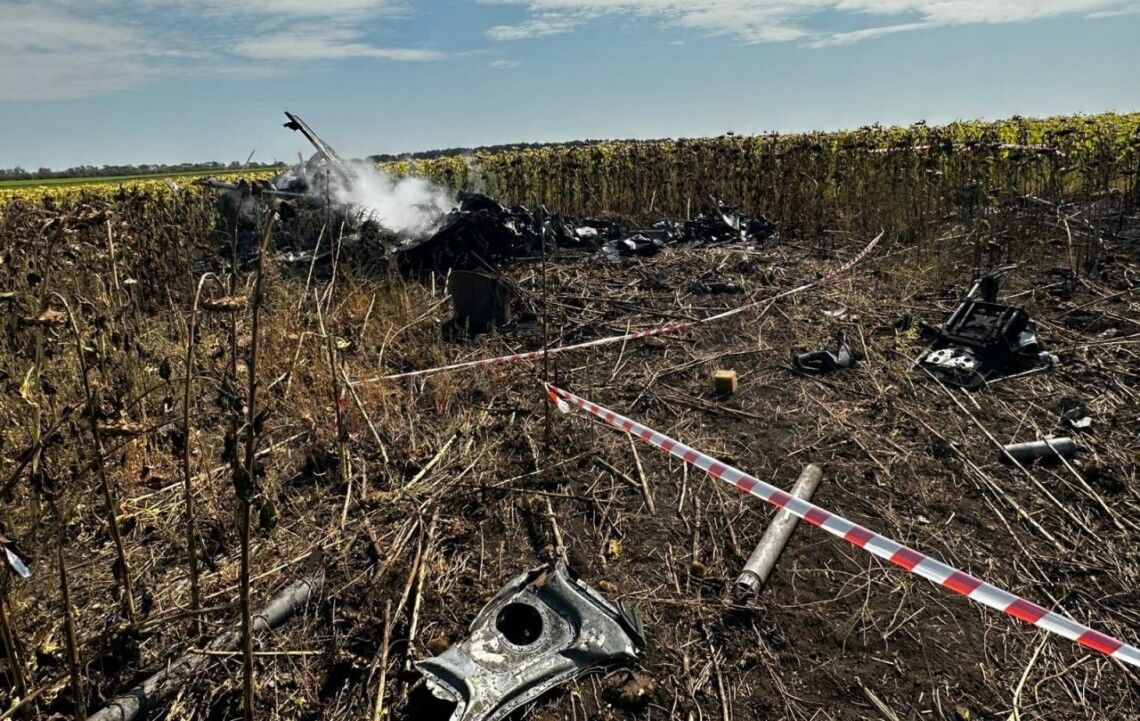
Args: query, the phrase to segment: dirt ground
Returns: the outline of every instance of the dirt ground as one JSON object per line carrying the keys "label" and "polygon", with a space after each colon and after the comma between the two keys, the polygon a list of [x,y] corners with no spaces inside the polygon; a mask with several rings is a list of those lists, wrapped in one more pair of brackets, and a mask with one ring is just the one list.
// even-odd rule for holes
{"label": "dirt ground", "polygon": [[[469,342],[444,342],[439,330],[452,313],[442,277],[400,278],[346,252],[337,269],[269,266],[257,377],[264,419],[262,489],[271,503],[252,548],[255,606],[316,567],[320,590],[299,614],[260,640],[256,670],[259,719],[446,719],[410,664],[461,639],[478,610],[508,579],[556,555],[560,540],[577,573],[611,600],[633,603],[643,614],[649,643],[635,673],[611,669],[566,684],[523,711],[518,719],[559,719],[945,719],[1140,720],[1138,671],[963,599],[808,526],[797,529],[766,589],[751,602],[730,593],[738,571],[774,514],[764,504],[579,414],[547,410],[541,361],[508,364],[407,380],[358,383],[342,404],[346,434],[342,467],[334,409],[341,382],[333,383],[320,322],[327,327],[347,377],[354,380],[542,346],[540,263],[515,262],[502,271],[517,291],[512,325]],[[1130,643],[1140,640],[1140,390],[1140,242],[1126,230],[1097,239],[1085,229],[1035,221],[1013,237],[968,238],[953,228],[917,244],[898,246],[889,238],[856,269],[828,285],[696,330],[552,357],[550,375],[557,384],[786,489],[809,461],[825,469],[816,504]],[[40,719],[75,717],[55,551],[59,515],[67,517],[64,548],[89,710],[157,670],[179,652],[236,624],[238,558],[233,486],[222,456],[229,314],[200,314],[189,440],[180,431],[188,320],[194,291],[184,273],[158,271],[155,250],[133,246],[115,217],[116,255],[101,223],[79,227],[56,244],[8,245],[3,270],[11,328],[2,356],[5,491],[4,530],[32,558],[33,579],[8,582],[13,619]],[[809,281],[852,256],[868,239],[834,235],[811,243],[777,239],[754,246],[681,250],[612,265],[577,251],[557,254],[549,262],[548,333],[552,343],[571,343],[711,314]],[[910,370],[923,348],[916,323],[942,321],[988,256],[1018,262],[999,299],[1025,307],[1059,366],[1025,369],[970,392],[948,389]],[[121,524],[140,610],[134,625],[121,615],[122,583],[78,406],[82,395],[70,328],[46,328],[43,394],[26,385],[38,330],[19,324],[46,286],[64,296],[79,320],[101,414],[142,428],[107,440],[106,467],[122,504]],[[225,654],[148,718],[216,720],[241,717],[241,656]],[[997,444],[1063,434],[1060,403],[1070,396],[1088,405],[1093,421],[1071,466],[1031,466],[1026,473],[999,463]],[[189,447],[202,548],[204,626],[198,635],[189,608],[180,453]],[[840,332],[862,357],[856,368],[813,377],[792,369],[789,350],[831,348]],[[43,409],[45,492],[17,469],[36,407]],[[713,394],[711,373],[726,367],[739,372],[740,391],[726,400]],[[741,293],[695,295],[696,277],[737,282]],[[35,232],[42,215],[5,218],[6,233]],[[202,253],[207,235],[178,240],[180,258]],[[249,314],[237,316],[238,350],[251,345]],[[372,716],[384,676],[382,714]]]}

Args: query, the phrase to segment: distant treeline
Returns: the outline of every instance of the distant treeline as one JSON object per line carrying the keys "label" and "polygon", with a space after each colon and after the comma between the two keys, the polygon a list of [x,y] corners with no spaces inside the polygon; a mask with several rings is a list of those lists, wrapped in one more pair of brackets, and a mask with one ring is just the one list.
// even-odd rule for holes
{"label": "distant treeline", "polygon": [[107,177],[149,175],[166,176],[186,173],[220,171],[232,172],[243,170],[270,169],[282,167],[284,163],[244,163],[234,161],[227,164],[215,161],[199,163],[185,163],[170,165],[149,164],[133,165],[108,165],[98,166],[88,165],[78,166],[62,170],[53,170],[41,167],[37,170],[29,170],[19,167],[8,169],[0,169],[0,180],[30,180],[64,178]]}

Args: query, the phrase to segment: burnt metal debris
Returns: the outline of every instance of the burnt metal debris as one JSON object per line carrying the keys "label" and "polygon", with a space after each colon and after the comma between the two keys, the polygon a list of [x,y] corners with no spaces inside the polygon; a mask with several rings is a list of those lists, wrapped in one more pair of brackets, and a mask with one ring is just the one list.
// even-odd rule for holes
{"label": "burnt metal debris", "polygon": [[918,367],[927,371],[948,385],[965,388],[976,388],[997,375],[1034,363],[1054,364],[1057,357],[1042,351],[1029,317],[1024,309],[997,303],[1000,275],[993,273],[984,276],[976,282],[948,319],[939,327],[923,322],[919,324],[920,333],[931,343],[930,348],[918,359]]}
{"label": "burnt metal debris", "polygon": [[837,349],[833,352],[822,350],[802,352],[795,349],[791,350],[791,360],[793,367],[801,372],[815,374],[827,373],[842,369],[855,367],[857,360],[855,355],[843,338],[839,336]]}
{"label": "burnt metal debris", "polygon": [[442,700],[456,703],[449,721],[497,721],[556,686],[592,670],[612,665],[631,664],[638,659],[646,641],[640,615],[632,606],[611,603],[571,573],[563,561],[558,561],[523,573],[508,583],[482,610],[471,625],[470,635],[438,656],[418,662],[415,666],[425,678],[430,692]]}
{"label": "burnt metal debris", "polygon": [[534,256],[541,253],[540,226],[533,213],[523,206],[507,207],[486,195],[462,191],[457,195],[459,205],[445,216],[438,230],[425,239],[413,239],[393,249],[401,256],[401,262],[416,269],[431,268],[442,270],[453,269],[491,269],[507,259]]}
{"label": "burnt metal debris", "polygon": [[439,229],[428,238],[406,242],[396,249],[402,263],[417,269],[488,269],[511,259],[534,258],[541,254],[544,236],[549,248],[579,248],[597,251],[597,257],[613,262],[621,262],[624,258],[653,256],[668,246],[695,248],[767,240],[775,231],[775,226],[763,216],[747,216],[713,198],[697,218],[680,224],[662,220],[649,227],[629,227],[610,220],[588,219],[580,221],[564,216],[549,213],[541,206],[533,212],[524,206],[507,207],[486,195],[462,191],[456,196],[460,204],[444,217]]}
{"label": "burnt metal debris", "polygon": [[312,157],[265,181],[228,183],[211,178],[200,183],[221,191],[217,205],[223,221],[233,224],[239,240],[240,261],[249,264],[256,255],[256,233],[264,205],[271,204],[281,216],[283,241],[276,244],[288,262],[307,263],[313,258],[319,225],[302,226],[298,218],[315,217],[349,244],[360,241],[375,242],[386,257],[411,270],[487,270],[508,261],[540,255],[544,236],[549,248],[579,248],[595,251],[598,257],[617,263],[628,257],[654,255],[666,246],[692,248],[765,241],[777,231],[774,224],[762,215],[748,215],[712,196],[693,218],[678,223],[665,219],[642,228],[599,218],[576,219],[547,213],[541,206],[535,212],[521,205],[508,207],[493,198],[478,193],[461,191],[455,197],[456,207],[446,214],[435,208],[423,208],[434,219],[427,231],[402,236],[388,232],[374,216],[375,209],[360,208],[341,200],[337,190],[351,189],[359,176],[357,161],[344,159],[296,114],[288,112],[285,127],[301,133],[315,149]]}
{"label": "burnt metal debris", "polygon": [[199,181],[200,185],[222,191],[217,199],[217,208],[222,221],[231,225],[238,239],[239,260],[246,266],[256,259],[257,236],[264,206],[269,205],[277,209],[285,236],[285,243],[277,246],[286,248],[283,260],[293,263],[309,262],[315,252],[316,237],[290,222],[307,213],[320,215],[329,228],[342,228],[344,233],[353,237],[365,230],[378,231],[376,224],[362,210],[347,203],[335,202],[333,188],[353,182],[349,163],[327,144],[298,115],[285,111],[288,120],[284,127],[300,132],[314,148],[315,152],[310,158],[268,179],[251,182],[243,179],[235,183],[227,183],[212,177]]}
{"label": "burnt metal debris", "polygon": [[1092,427],[1092,418],[1090,412],[1083,402],[1076,398],[1072,397],[1068,397],[1061,400],[1061,420],[1070,428],[1074,430],[1086,430]]}

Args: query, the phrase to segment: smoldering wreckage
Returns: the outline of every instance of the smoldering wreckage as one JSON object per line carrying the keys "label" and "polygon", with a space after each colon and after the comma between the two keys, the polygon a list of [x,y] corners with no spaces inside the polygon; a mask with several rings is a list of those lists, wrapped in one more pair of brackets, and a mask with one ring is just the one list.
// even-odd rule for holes
{"label": "smoldering wreckage", "polygon": [[[534,260],[546,253],[572,248],[590,262],[621,263],[625,258],[651,256],[671,246],[689,248],[762,243],[777,233],[774,224],[762,216],[750,216],[711,198],[695,217],[682,221],[661,220],[647,227],[630,226],[608,219],[577,219],[519,206],[509,207],[485,195],[462,191],[453,197],[424,185],[413,186],[411,209],[395,212],[382,201],[396,190],[394,181],[383,177],[377,203],[375,169],[341,157],[300,118],[288,112],[286,127],[304,135],[316,150],[309,159],[266,181],[226,183],[211,179],[203,183],[218,190],[218,211],[236,233],[239,264],[256,258],[258,229],[269,208],[281,219],[273,250],[279,261],[307,266],[332,259],[335,244],[304,219],[316,215],[322,228],[339,228],[339,243],[371,246],[384,262],[409,273],[431,272],[446,275],[456,314],[445,332],[461,337],[507,325],[515,289],[501,282],[499,269],[508,263]],[[627,667],[637,662],[650,638],[635,607],[610,601],[559,560],[524,572],[505,585],[472,621],[468,637],[415,665],[431,694],[452,704],[451,721],[497,721],[568,680],[600,668]],[[1025,310],[998,302],[1003,269],[982,275],[943,323],[918,325],[926,346],[911,370],[929,381],[974,390],[1001,376],[1055,365],[1059,360],[1044,349]],[[744,596],[759,593],[799,519],[786,509],[780,511],[742,571],[736,589]],[[125,720],[155,705],[198,667],[184,657],[112,703],[98,718]],[[852,373],[861,359],[842,336],[833,347],[820,350],[790,349],[791,368],[805,375]],[[1005,446],[1002,460],[1026,463],[1072,457],[1080,446],[1069,436]],[[262,614],[268,625],[279,623],[308,598],[314,584],[293,586]],[[1079,399],[1064,400],[1059,425],[1072,433],[1088,432],[1093,421]],[[704,275],[691,283],[692,293],[743,293],[735,283]],[[823,473],[810,463],[789,496],[807,502]],[[20,556],[5,542],[8,564],[22,576],[30,573]],[[234,639],[225,635],[211,647],[223,648]],[[723,392],[736,392],[735,373]]]}

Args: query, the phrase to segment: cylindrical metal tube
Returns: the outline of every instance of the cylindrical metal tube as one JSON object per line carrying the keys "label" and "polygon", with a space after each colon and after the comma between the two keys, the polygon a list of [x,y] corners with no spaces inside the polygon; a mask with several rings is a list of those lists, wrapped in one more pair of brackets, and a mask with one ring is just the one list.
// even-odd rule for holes
{"label": "cylindrical metal tube", "polygon": [[[753,551],[736,582],[737,589],[744,593],[756,593],[766,582],[797,524],[799,518],[785,509],[780,509]],[[804,468],[791,491],[792,495],[803,500],[810,500],[822,477],[822,469],[813,463]]]}
{"label": "cylindrical metal tube", "polygon": [[1003,447],[1004,453],[1000,455],[1002,461],[1008,463],[1011,456],[1019,463],[1026,464],[1037,460],[1054,458],[1058,455],[1064,458],[1070,458],[1075,454],[1078,448],[1071,437],[1055,437],[1032,442],[1010,444]]}

